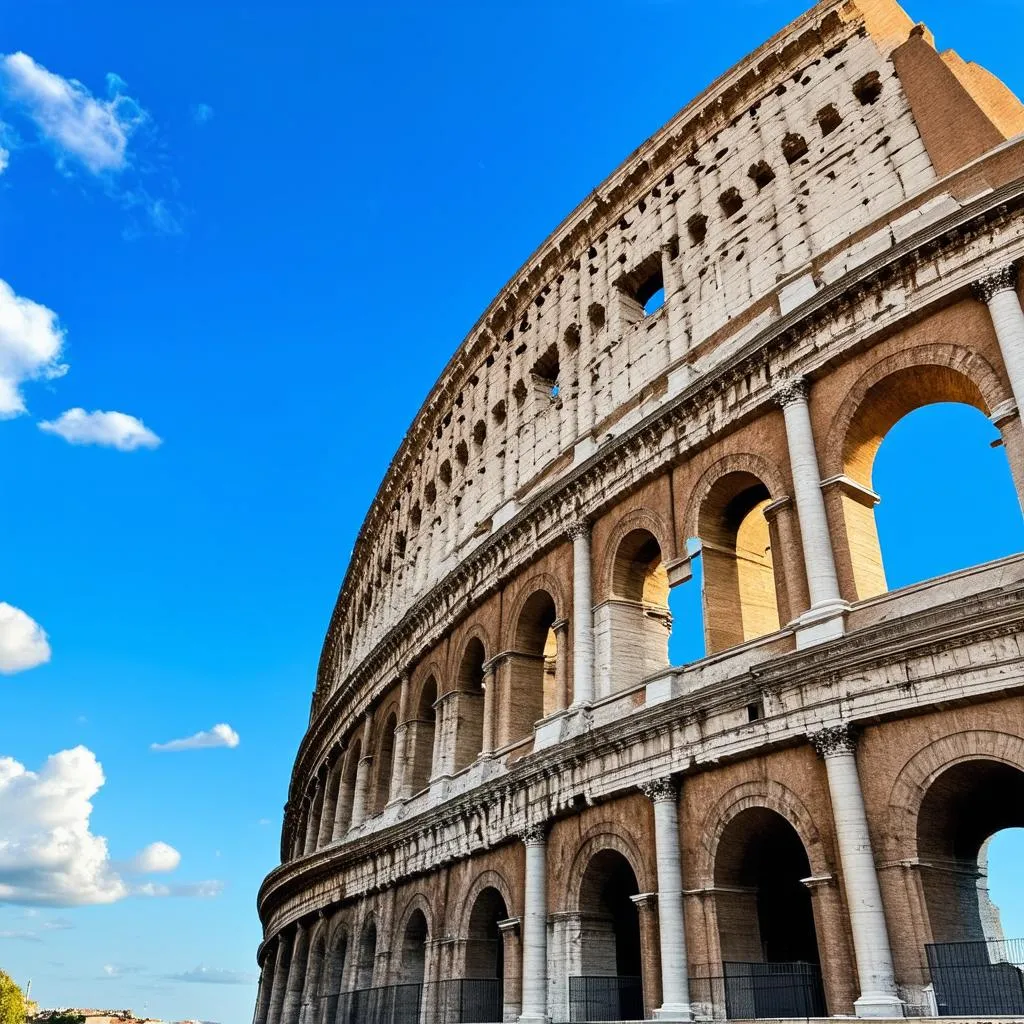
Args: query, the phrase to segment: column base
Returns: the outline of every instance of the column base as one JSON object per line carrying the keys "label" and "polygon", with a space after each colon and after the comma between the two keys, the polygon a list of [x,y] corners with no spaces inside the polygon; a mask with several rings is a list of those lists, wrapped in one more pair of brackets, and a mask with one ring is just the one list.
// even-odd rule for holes
{"label": "column base", "polygon": [[653,1010],[653,1018],[656,1020],[674,1022],[690,1022],[694,1020],[694,1015],[689,1005],[685,1004],[665,1004],[661,1007]]}
{"label": "column base", "polygon": [[551,1017],[547,1015],[522,1014],[518,1018],[518,1024],[551,1024]]}
{"label": "column base", "polygon": [[854,1002],[855,1013],[858,1017],[871,1018],[902,1018],[904,1014],[904,1003],[895,995],[887,993],[866,993]]}
{"label": "column base", "polygon": [[841,637],[845,634],[845,615],[849,610],[849,604],[841,600],[833,600],[817,604],[797,618],[795,627],[797,650],[804,649]]}

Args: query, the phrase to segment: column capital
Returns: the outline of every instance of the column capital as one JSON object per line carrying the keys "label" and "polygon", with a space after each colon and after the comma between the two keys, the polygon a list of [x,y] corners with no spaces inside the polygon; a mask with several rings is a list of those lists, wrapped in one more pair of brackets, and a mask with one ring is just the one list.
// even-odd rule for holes
{"label": "column capital", "polygon": [[808,383],[806,378],[801,376],[794,377],[782,377],[777,380],[774,391],[774,397],[779,406],[784,408],[789,405],[806,401],[808,392]]}
{"label": "column capital", "polygon": [[569,620],[565,618],[561,618],[555,620],[551,625],[551,629],[557,634],[563,634],[567,631],[569,624]]}
{"label": "column capital", "polygon": [[997,292],[1016,290],[1017,269],[1015,264],[1011,263],[997,269],[976,281],[971,287],[975,298],[987,304]]}
{"label": "column capital", "polygon": [[583,537],[589,537],[591,528],[590,522],[586,518],[581,517],[569,525],[566,529],[566,535],[569,540],[574,541],[578,538]]}
{"label": "column capital", "polygon": [[854,753],[856,746],[856,730],[851,726],[844,723],[839,725],[829,726],[808,735],[808,739],[819,755],[824,758],[843,753]]}
{"label": "column capital", "polygon": [[664,777],[640,784],[639,789],[654,803],[669,801],[674,802],[677,798],[677,788],[671,777]]}
{"label": "column capital", "polygon": [[518,832],[521,839],[526,846],[537,845],[542,845],[546,842],[547,828],[547,823],[543,822],[525,826]]}

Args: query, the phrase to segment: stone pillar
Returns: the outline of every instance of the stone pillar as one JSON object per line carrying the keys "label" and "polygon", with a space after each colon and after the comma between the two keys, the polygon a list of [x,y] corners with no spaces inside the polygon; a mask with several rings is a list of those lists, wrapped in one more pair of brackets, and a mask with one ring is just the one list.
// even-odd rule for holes
{"label": "stone pillar", "polygon": [[293,936],[282,933],[277,938],[277,947],[268,1015],[268,1024],[282,1024],[282,1009],[284,1004],[292,951]]}
{"label": "stone pillar", "polygon": [[339,776],[335,809],[335,815],[332,830],[332,841],[342,840],[350,825],[351,815],[351,807],[354,797],[354,783],[346,779],[346,770],[349,751],[347,749],[338,755],[338,772]]}
{"label": "stone pillar", "polygon": [[490,756],[494,749],[495,744],[496,724],[495,718],[496,712],[496,659],[491,659],[483,665],[483,684],[484,696],[482,742],[481,756]]}
{"label": "stone pillar", "polygon": [[662,1005],[661,959],[658,953],[659,941],[659,929],[656,893],[640,893],[629,898],[637,909],[641,951],[641,978],[644,1012],[644,1018],[665,1019],[660,1017],[658,1008]]}
{"label": "stone pillar", "polygon": [[433,706],[435,713],[435,723],[431,761],[431,769],[428,780],[432,781],[443,773],[442,766],[443,735],[445,730],[445,712],[447,694],[440,694]]}
{"label": "stone pillar", "polygon": [[678,808],[676,787],[668,777],[643,785],[643,790],[653,804],[658,888],[658,906],[663,1005],[654,1013],[657,1019],[676,1021],[693,1020],[689,991],[689,972],[683,906]]}
{"label": "stone pillar", "polygon": [[408,671],[401,675],[398,721],[394,736],[393,767],[389,793],[389,803],[398,801],[406,797],[407,789],[405,781],[409,770],[408,731],[408,709],[410,682]]}
{"label": "stone pillar", "polygon": [[278,952],[276,944],[273,956],[268,953],[265,958],[261,971],[255,1010],[252,1024],[268,1024],[269,1013]]}
{"label": "stone pillar", "polygon": [[332,843],[337,807],[337,802],[340,786],[340,765],[336,753],[328,758],[324,779],[324,797],[319,818],[319,827],[317,843],[318,848]]}
{"label": "stone pillar", "polygon": [[555,711],[561,711],[566,709],[568,705],[568,651],[567,647],[568,635],[568,619],[558,619],[552,625],[556,640],[555,700]]}
{"label": "stone pillar", "polygon": [[[1016,406],[1018,422],[1017,433],[1021,431],[1021,419],[1024,415],[1024,314],[1016,291],[1017,269],[1013,263],[999,268],[977,282],[973,288],[976,298],[988,307]],[[1020,446],[1011,444],[1010,430],[1004,430],[1010,417],[1005,409],[990,410],[993,420],[1003,435],[1020,502],[1024,506],[1024,452],[1016,450]]]}
{"label": "stone pillar", "polygon": [[827,518],[807,398],[807,384],[803,377],[781,380],[776,389],[776,397],[783,411],[811,608],[801,618],[802,627],[797,630],[797,647],[805,647],[840,636],[844,631],[843,612],[849,607],[841,598]]}
{"label": "stone pillar", "polygon": [[301,922],[296,925],[291,958],[279,1024],[298,1024],[304,986],[309,944],[309,929]]}
{"label": "stone pillar", "polygon": [[350,824],[350,829],[354,829],[363,823],[366,817],[371,779],[371,769],[373,758],[370,753],[371,725],[371,715],[368,711],[364,720],[363,736],[360,751],[361,756],[357,768]]}
{"label": "stone pillar", "polygon": [[305,840],[304,853],[309,854],[317,850],[324,799],[324,779],[318,775],[315,780],[310,805]]}
{"label": "stone pillar", "polygon": [[522,953],[519,918],[511,918],[496,922],[502,937],[504,953],[503,978],[503,1021],[512,1021],[518,1018],[521,1008]]}
{"label": "stone pillar", "polygon": [[522,1001],[520,1024],[546,1024],[549,1020],[547,1013],[547,903],[546,880],[546,825],[536,825],[528,828],[521,834],[525,847],[525,911],[523,916]]}
{"label": "stone pillar", "polygon": [[856,960],[860,993],[854,1004],[857,1015],[863,1017],[902,1017],[904,1008],[896,989],[893,962],[855,757],[855,739],[848,725],[839,725],[825,728],[810,736],[810,740],[825,762]]}
{"label": "stone pillar", "polygon": [[573,546],[573,706],[590,704],[594,697],[594,650],[593,627],[593,602],[591,574],[590,524],[583,519],[571,526],[567,532]]}

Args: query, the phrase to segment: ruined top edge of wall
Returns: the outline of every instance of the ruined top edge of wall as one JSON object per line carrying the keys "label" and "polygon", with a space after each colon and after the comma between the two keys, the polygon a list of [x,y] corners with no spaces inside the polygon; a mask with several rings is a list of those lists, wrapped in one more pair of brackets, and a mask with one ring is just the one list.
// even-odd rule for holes
{"label": "ruined top edge of wall", "polygon": [[718,79],[625,160],[621,166],[572,212],[503,288],[456,351],[416,415],[377,492],[363,523],[331,619],[318,676],[323,677],[324,663],[365,560],[420,451],[482,358],[546,283],[554,278],[562,268],[580,256],[595,237],[650,190],[684,155],[715,139],[718,131],[792,73],[793,67],[842,41],[867,33],[883,59],[906,38],[914,23],[894,0],[822,0]]}

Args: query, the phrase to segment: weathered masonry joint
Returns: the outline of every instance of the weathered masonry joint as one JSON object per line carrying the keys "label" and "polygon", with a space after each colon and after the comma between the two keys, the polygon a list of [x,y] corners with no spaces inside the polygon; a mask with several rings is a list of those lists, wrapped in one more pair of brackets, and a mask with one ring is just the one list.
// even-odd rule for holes
{"label": "weathered masonry joint", "polygon": [[[645,144],[546,240],[491,304],[437,381],[398,451],[365,520],[325,638],[309,725],[292,772],[278,866],[262,884],[257,1024],[363,1024],[856,1017],[1024,1017],[1024,953],[1003,937],[987,888],[987,842],[999,829],[1024,825],[1024,554],[891,590],[875,518],[874,456],[895,423],[926,404],[959,402],[990,418],[1010,491],[1024,507],[1024,107],[991,73],[945,51],[892,0],[824,0],[712,85]],[[670,599],[692,588],[699,568],[705,657],[677,666],[669,658]]]}

